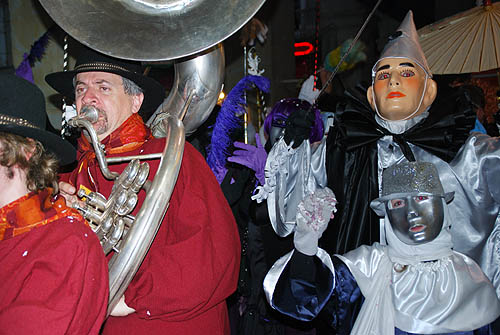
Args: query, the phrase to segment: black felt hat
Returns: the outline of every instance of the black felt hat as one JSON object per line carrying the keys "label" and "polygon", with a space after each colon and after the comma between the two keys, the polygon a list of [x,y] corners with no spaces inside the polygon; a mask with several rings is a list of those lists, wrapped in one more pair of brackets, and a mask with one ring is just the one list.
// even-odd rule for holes
{"label": "black felt hat", "polygon": [[13,74],[0,73],[0,132],[10,133],[34,139],[40,141],[46,149],[56,155],[61,165],[65,165],[74,161],[76,157],[76,152],[74,148],[68,141],[64,140],[59,136],[46,130],[47,122],[47,117],[45,107],[45,100],[43,94],[39,88],[30,82]]}
{"label": "black felt hat", "polygon": [[75,68],[71,71],[58,72],[49,74],[45,77],[46,82],[57,91],[63,95],[74,100],[74,91],[73,80],[76,74],[84,72],[106,72],[119,75],[132,81],[140,87],[144,92],[144,99],[139,112],[142,117],[146,121],[163,101],[165,97],[165,88],[158,82],[152,78],[143,75],[141,63],[138,62],[114,58],[98,52],[87,47],[83,47],[76,61]]}

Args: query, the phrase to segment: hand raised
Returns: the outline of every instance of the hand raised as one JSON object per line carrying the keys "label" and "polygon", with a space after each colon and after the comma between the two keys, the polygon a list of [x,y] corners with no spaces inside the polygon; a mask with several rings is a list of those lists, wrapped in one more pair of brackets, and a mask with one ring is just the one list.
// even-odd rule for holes
{"label": "hand raised", "polygon": [[242,165],[243,165],[255,171],[255,176],[263,186],[265,182],[265,177],[264,170],[267,157],[267,153],[261,143],[260,139],[259,134],[255,134],[256,142],[256,146],[251,145],[240,142],[234,142],[234,147],[240,149],[234,151],[232,156],[228,157],[228,161]]}

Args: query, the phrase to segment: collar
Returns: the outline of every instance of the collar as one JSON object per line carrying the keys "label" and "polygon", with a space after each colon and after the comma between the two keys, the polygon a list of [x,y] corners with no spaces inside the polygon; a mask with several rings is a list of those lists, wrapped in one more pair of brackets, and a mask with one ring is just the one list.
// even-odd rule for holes
{"label": "collar", "polygon": [[401,134],[407,131],[414,126],[423,120],[428,117],[429,113],[430,112],[426,111],[421,114],[416,116],[413,118],[405,120],[400,120],[392,121],[381,118],[378,114],[375,117],[375,121],[381,126],[386,129],[390,132],[394,134]]}
{"label": "collar", "polygon": [[[145,125],[141,117],[136,113],[130,116],[127,120],[123,122],[121,126],[100,142],[105,146],[105,150],[107,154],[113,154],[131,151],[139,147],[148,139],[152,137],[150,130]],[[78,149],[79,157],[86,153],[90,152],[94,155],[92,146],[88,139],[84,136],[80,136],[78,140]]]}
{"label": "collar", "polygon": [[448,162],[453,159],[468,137],[475,124],[476,116],[472,103],[467,93],[462,90],[458,90],[441,98],[430,107],[428,117],[422,117],[415,125],[399,134],[390,131],[376,121],[375,114],[370,108],[366,101],[349,94],[348,102],[338,105],[335,123],[339,128],[339,133],[337,141],[347,152],[377,141],[384,136],[392,136],[394,140],[400,147],[406,158],[410,161],[416,161],[408,143],[411,143]]}
{"label": "collar", "polygon": [[57,195],[52,197],[52,188],[47,188],[41,191],[31,192],[20,198],[8,204],[0,209],[0,240],[6,240],[30,231],[35,227],[42,226],[65,217],[73,216],[78,217],[83,221],[83,217],[74,209],[67,206],[64,197]]}

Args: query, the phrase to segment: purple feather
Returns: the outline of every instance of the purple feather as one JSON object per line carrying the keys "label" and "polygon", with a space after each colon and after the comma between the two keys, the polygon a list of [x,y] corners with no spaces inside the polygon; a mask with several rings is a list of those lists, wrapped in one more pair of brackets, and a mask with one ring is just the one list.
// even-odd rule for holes
{"label": "purple feather", "polygon": [[30,63],[29,65],[28,54],[24,52],[23,59],[23,60],[17,68],[16,67],[15,74],[19,77],[23,78],[26,80],[32,82],[30,83],[34,83],[34,79],[32,69]]}
{"label": "purple feather", "polygon": [[49,41],[49,30],[46,32],[37,40],[34,43],[31,47],[29,56],[28,57],[31,66],[33,66],[36,61],[40,61],[44,54]]}
{"label": "purple feather", "polygon": [[260,76],[249,75],[242,78],[234,87],[227,96],[222,105],[214,126],[210,144],[207,149],[208,153],[207,162],[214,173],[218,178],[220,184],[224,176],[221,172],[225,170],[225,165],[227,157],[229,153],[228,149],[232,144],[231,135],[235,129],[241,127],[239,116],[245,112],[244,107],[246,103],[245,98],[245,91],[251,89],[256,86],[260,90],[266,93],[269,93],[270,83],[268,78]]}
{"label": "purple feather", "polygon": [[22,62],[20,64],[16,69],[15,72],[16,75],[34,83],[32,68],[37,60],[40,61],[44,54],[47,45],[49,40],[49,35],[50,29],[37,40],[34,43],[31,47],[30,54],[24,53]]}

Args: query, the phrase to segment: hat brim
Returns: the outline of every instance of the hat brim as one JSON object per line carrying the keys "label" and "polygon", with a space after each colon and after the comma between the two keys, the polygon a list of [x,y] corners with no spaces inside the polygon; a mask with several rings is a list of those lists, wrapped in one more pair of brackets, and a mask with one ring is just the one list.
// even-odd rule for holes
{"label": "hat brim", "polygon": [[76,150],[70,143],[57,135],[47,131],[36,128],[26,127],[15,125],[0,125],[0,132],[10,133],[34,139],[40,141],[48,151],[53,153],[58,159],[61,166],[69,164],[75,161],[76,157]]}
{"label": "hat brim", "polygon": [[[396,198],[400,196],[408,196],[408,193],[394,193],[396,194],[391,194],[386,196],[377,198],[371,201],[370,206],[375,212],[378,216],[383,217],[385,216],[386,212],[386,208],[385,204],[388,200]],[[437,195],[443,197],[445,201],[447,204],[451,202],[453,200],[455,192],[448,192],[446,193]],[[418,192],[414,194],[424,194],[421,192]],[[436,196],[436,194],[431,194],[435,196]]]}
{"label": "hat brim", "polygon": [[89,70],[69,71],[57,72],[49,74],[45,77],[46,82],[54,89],[65,97],[75,100],[74,92],[73,79],[78,73],[89,72],[104,72],[117,74],[132,81],[142,89],[144,93],[144,99],[139,112],[145,122],[163,101],[165,97],[165,89],[162,85],[152,78],[132,72],[120,71],[118,70],[114,71],[112,70],[100,71],[96,69],[87,69]]}

